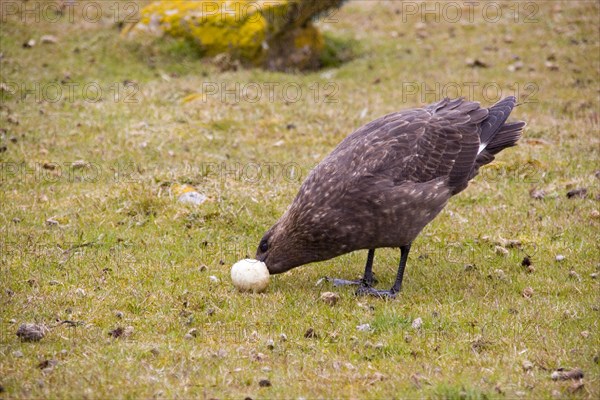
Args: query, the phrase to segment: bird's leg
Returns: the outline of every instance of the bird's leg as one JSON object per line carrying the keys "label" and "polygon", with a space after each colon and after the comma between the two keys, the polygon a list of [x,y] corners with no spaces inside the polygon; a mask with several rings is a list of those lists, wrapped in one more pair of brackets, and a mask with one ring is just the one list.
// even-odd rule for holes
{"label": "bird's leg", "polygon": [[358,280],[349,280],[333,278],[326,278],[330,281],[332,281],[334,286],[356,285],[360,285],[363,287],[371,287],[375,282],[372,270],[375,249],[369,249],[364,274],[362,279]]}
{"label": "bird's leg", "polygon": [[357,289],[356,294],[359,295],[370,295],[380,297],[395,298],[397,293],[400,291],[402,283],[404,273],[411,245],[411,244],[404,246],[400,247],[401,252],[401,256],[398,270],[396,278],[394,284],[390,290],[378,290],[368,286],[362,286]]}

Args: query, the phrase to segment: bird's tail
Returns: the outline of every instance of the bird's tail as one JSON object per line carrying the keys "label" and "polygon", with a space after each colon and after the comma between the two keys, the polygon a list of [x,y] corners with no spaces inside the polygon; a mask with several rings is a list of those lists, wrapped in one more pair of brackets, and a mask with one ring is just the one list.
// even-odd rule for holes
{"label": "bird's tail", "polygon": [[520,138],[526,123],[521,121],[517,122],[505,123],[516,103],[515,97],[509,96],[489,108],[488,115],[481,125],[480,145],[475,164],[471,176],[472,177],[476,175],[480,167],[493,161],[495,155],[504,149],[515,145]]}

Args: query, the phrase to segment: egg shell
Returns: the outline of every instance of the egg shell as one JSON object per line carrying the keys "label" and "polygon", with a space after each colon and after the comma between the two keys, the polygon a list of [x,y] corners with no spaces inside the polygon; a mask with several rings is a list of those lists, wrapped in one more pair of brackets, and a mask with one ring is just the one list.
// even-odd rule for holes
{"label": "egg shell", "polygon": [[265,263],[252,259],[245,259],[239,261],[232,266],[231,271],[231,278],[235,287],[240,291],[245,292],[250,292],[259,293],[264,291],[267,287],[269,283],[269,272]]}

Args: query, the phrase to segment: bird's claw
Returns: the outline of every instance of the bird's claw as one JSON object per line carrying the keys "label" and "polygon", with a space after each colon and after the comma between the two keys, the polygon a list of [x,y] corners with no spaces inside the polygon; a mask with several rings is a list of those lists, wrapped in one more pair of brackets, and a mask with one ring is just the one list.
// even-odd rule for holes
{"label": "bird's claw", "polygon": [[355,294],[358,296],[362,296],[367,295],[383,298],[395,299],[396,297],[396,293],[390,290],[381,290],[375,289],[371,287],[366,286],[362,286],[357,289]]}

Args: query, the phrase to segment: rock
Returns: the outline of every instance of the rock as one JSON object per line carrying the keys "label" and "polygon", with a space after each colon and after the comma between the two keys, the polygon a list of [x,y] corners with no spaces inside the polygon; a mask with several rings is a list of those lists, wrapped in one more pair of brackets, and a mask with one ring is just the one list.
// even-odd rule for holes
{"label": "rock", "polygon": [[472,68],[488,68],[489,66],[487,63],[480,60],[476,58],[467,58],[465,61],[466,65]]}
{"label": "rock", "polygon": [[12,357],[18,358],[22,358],[24,355],[22,351],[18,350],[14,351],[13,351],[12,355],[14,356]]}
{"label": "rock", "polygon": [[24,43],[23,44],[23,48],[31,48],[35,46],[36,42],[34,39],[30,39]]}
{"label": "rock", "polygon": [[546,193],[544,190],[538,189],[532,189],[530,192],[530,197],[537,200],[541,200],[545,198],[546,197]]}
{"label": "rock", "polygon": [[371,327],[370,324],[366,323],[364,324],[363,324],[356,326],[356,329],[359,331],[365,332],[369,332],[371,331]]}
{"label": "rock", "polygon": [[313,328],[309,328],[304,334],[304,337],[307,338],[318,338],[318,336],[316,332],[315,332]]}
{"label": "rock", "polygon": [[414,319],[411,325],[413,329],[417,330],[421,328],[423,324],[423,322],[421,318],[419,317],[415,319]]}
{"label": "rock", "polygon": [[57,36],[49,35],[44,35],[40,38],[40,42],[43,44],[56,44],[58,41],[59,40],[55,37]]}
{"label": "rock", "polygon": [[504,257],[508,256],[509,252],[505,247],[500,246],[496,245],[494,249],[496,254]]}
{"label": "rock", "polygon": [[522,61],[518,61],[514,63],[509,65],[507,68],[510,72],[514,72],[522,69],[524,65]]}
{"label": "rock", "polygon": [[575,188],[577,189],[573,189],[567,192],[567,198],[571,199],[574,198],[584,198],[586,197],[588,192],[587,188]]}
{"label": "rock", "polygon": [[529,361],[528,360],[524,360],[522,364],[522,366],[525,371],[529,371],[533,369],[534,365]]}
{"label": "rock", "polygon": [[571,279],[575,279],[579,281],[581,281],[581,277],[580,276],[576,271],[572,270],[569,271],[569,276]]}
{"label": "rock", "polygon": [[269,350],[273,350],[275,346],[275,344],[273,340],[271,339],[269,339],[266,344],[266,345]]}
{"label": "rock", "polygon": [[252,65],[265,67],[272,70],[313,69],[319,67],[321,54],[324,49],[324,39],[313,23],[314,17],[331,8],[340,6],[343,0],[323,0],[319,1],[291,0],[264,2],[248,6],[249,1],[239,0],[202,0],[189,2],[164,0],[151,2],[140,10],[140,20],[124,27],[123,34],[127,36],[152,35],[166,35],[186,39],[198,44],[204,55],[211,58],[223,54],[236,63],[238,59]]}
{"label": "rock", "polygon": [[321,300],[327,304],[331,306],[335,305],[339,300],[340,298],[338,294],[333,292],[323,292],[320,297]]}
{"label": "rock", "polygon": [[127,326],[126,328],[120,327],[118,327],[108,332],[108,335],[114,338],[127,338],[131,336],[134,332],[134,327],[132,326]]}
{"label": "rock", "polygon": [[81,169],[87,166],[88,164],[86,161],[82,160],[75,160],[71,165],[73,169]]}
{"label": "rock", "polygon": [[523,297],[527,298],[531,298],[533,296],[534,292],[533,288],[529,287],[528,287],[524,289],[522,293]]}
{"label": "rock", "polygon": [[494,273],[498,279],[503,280],[507,280],[507,277],[505,273],[502,269],[496,269],[494,272]]}
{"label": "rock", "polygon": [[281,333],[279,337],[280,341],[284,342],[288,340],[288,338],[286,334],[285,333]]}
{"label": "rock", "polygon": [[206,196],[200,193],[193,191],[191,192],[187,192],[178,197],[178,201],[181,203],[188,204],[199,205],[203,203],[207,200]]}
{"label": "rock", "polygon": [[556,256],[555,259],[556,261],[560,262],[564,260],[565,258],[565,256],[564,255],[560,255],[560,254]]}
{"label": "rock", "polygon": [[198,329],[196,328],[192,328],[187,332],[186,336],[188,335],[195,338],[196,337],[198,336]]}
{"label": "rock", "polygon": [[600,218],[600,211],[596,210],[592,210],[591,214],[590,212],[590,216],[592,219],[596,219]]}
{"label": "rock", "polygon": [[33,342],[40,341],[46,334],[49,331],[48,328],[41,324],[29,323],[25,323],[20,325],[16,333],[17,336],[23,341]]}
{"label": "rock", "polygon": [[261,379],[259,382],[259,386],[262,387],[271,387],[272,385],[270,381],[271,380],[265,379]]}
{"label": "rock", "polygon": [[576,368],[571,370],[567,371],[560,369],[552,372],[551,376],[552,380],[574,380],[583,379],[584,375],[584,371],[579,368]]}
{"label": "rock", "polygon": [[587,331],[583,331],[579,334],[584,338],[588,338],[590,336],[590,332],[586,330]]}

